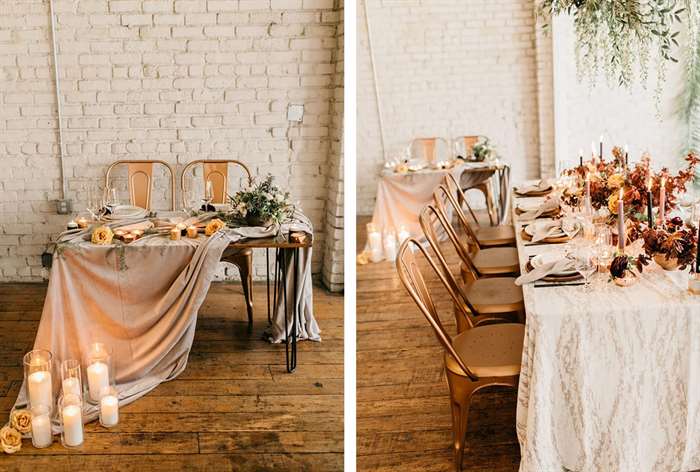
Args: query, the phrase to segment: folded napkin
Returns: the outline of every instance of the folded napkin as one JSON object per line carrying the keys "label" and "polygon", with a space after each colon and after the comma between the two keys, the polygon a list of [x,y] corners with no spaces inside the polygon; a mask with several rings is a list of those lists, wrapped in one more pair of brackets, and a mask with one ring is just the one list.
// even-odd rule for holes
{"label": "folded napkin", "polygon": [[578,231],[578,227],[575,220],[566,217],[559,220],[553,220],[539,224],[531,239],[531,242],[538,242],[553,236],[555,236],[563,232],[570,238],[574,236]]}
{"label": "folded napkin", "polygon": [[541,266],[521,275],[515,280],[515,284],[520,286],[529,283],[539,280],[549,275],[561,273],[565,271],[572,270],[574,267],[574,261],[571,259],[566,257]]}
{"label": "folded napkin", "polygon": [[126,231],[140,230],[145,231],[149,229],[154,227],[154,224],[150,221],[143,221],[141,222],[128,224],[123,226],[121,225],[114,225],[114,228]]}
{"label": "folded napkin", "polygon": [[549,189],[552,186],[548,182],[544,180],[540,180],[540,181],[534,184],[524,185],[520,187],[516,187],[516,191],[521,194],[525,194],[533,192],[541,192]]}
{"label": "folded napkin", "polygon": [[548,198],[535,210],[530,211],[526,211],[518,216],[518,220],[533,220],[545,213],[557,210],[561,204],[559,196],[555,196],[557,197]]}

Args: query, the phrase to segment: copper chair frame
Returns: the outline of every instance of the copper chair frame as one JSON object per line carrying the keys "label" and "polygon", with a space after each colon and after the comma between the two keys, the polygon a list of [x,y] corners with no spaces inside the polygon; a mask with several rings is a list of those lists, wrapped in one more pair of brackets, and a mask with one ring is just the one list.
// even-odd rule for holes
{"label": "copper chair frame", "polygon": [[[488,386],[503,386],[513,388],[517,388],[520,375],[497,377],[479,377],[466,365],[453,346],[452,337],[445,330],[422,274],[417,266],[413,252],[409,246],[414,245],[425,258],[452,298],[456,306],[461,306],[453,285],[438,268],[416,238],[410,238],[401,245],[396,262],[397,270],[402,283],[433,329],[438,340],[446,352],[446,356],[451,356],[465,375],[461,375],[445,368],[450,394],[450,400],[452,413],[453,433],[454,465],[458,472],[462,470],[462,463],[466,441],[469,409],[473,395],[478,391]],[[472,320],[467,317],[470,328],[474,328]]]}
{"label": "copper chair frame", "polygon": [[117,166],[125,164],[129,166],[127,184],[129,191],[131,205],[135,205],[138,199],[134,188],[133,177],[140,173],[146,173],[148,178],[148,185],[146,197],[146,205],[145,209],[150,210],[151,196],[151,192],[153,184],[153,179],[152,168],[153,164],[159,164],[165,167],[170,174],[171,179],[171,210],[175,211],[176,179],[174,170],[167,162],[160,160],[117,160],[110,165],[105,173],[104,186],[106,192],[109,187],[111,172]]}
{"label": "copper chair frame", "polygon": [[227,194],[228,174],[228,168],[229,164],[233,164],[242,168],[245,172],[248,180],[248,184],[252,184],[253,181],[251,172],[247,165],[240,161],[231,159],[215,160],[198,159],[190,162],[185,166],[181,175],[180,185],[181,189],[181,196],[183,207],[186,207],[185,194],[187,190],[185,177],[189,169],[200,164],[204,166],[204,173],[203,177],[205,182],[208,180],[207,177],[213,174],[220,174],[223,181],[221,193],[215,189],[215,194],[220,193],[222,198],[215,197],[214,203],[224,203]]}
{"label": "copper chair frame", "polygon": [[[414,146],[421,145],[423,148],[423,157],[425,161],[431,164],[435,164],[437,161],[437,157],[435,153],[436,149],[436,144],[440,141],[444,143],[448,151],[446,158],[450,160],[454,159],[454,154],[451,148],[449,140],[445,138],[435,136],[437,137],[420,137],[412,139],[409,145],[409,149],[412,157],[412,151]],[[427,147],[426,143],[433,143]],[[428,149],[431,149],[430,153],[426,153]]]}

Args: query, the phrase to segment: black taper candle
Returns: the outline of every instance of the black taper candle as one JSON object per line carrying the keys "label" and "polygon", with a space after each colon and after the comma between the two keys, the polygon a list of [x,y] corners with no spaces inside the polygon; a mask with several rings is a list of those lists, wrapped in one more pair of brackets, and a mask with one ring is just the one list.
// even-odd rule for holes
{"label": "black taper candle", "polygon": [[601,139],[600,144],[600,150],[599,157],[602,162],[603,159],[603,143]]}
{"label": "black taper candle", "polygon": [[625,156],[625,168],[628,168],[628,154],[626,151]]}
{"label": "black taper candle", "polygon": [[583,157],[581,154],[579,157],[579,167],[582,167],[583,165]]}
{"label": "black taper candle", "polygon": [[647,190],[647,213],[649,226],[650,228],[654,227],[654,223],[652,217],[652,194],[651,190]]}

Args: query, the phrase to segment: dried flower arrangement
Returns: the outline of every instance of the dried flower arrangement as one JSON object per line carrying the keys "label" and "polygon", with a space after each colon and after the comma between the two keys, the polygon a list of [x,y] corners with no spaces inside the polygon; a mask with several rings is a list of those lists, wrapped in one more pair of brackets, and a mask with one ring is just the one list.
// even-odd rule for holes
{"label": "dried flower arrangement", "polygon": [[627,276],[637,277],[634,271],[635,267],[638,273],[643,273],[643,267],[649,264],[650,258],[644,254],[640,254],[639,256],[635,257],[627,255],[617,255],[612,261],[610,265],[610,274],[612,279],[623,279]]}
{"label": "dried flower arrangement", "polygon": [[697,229],[692,224],[684,223],[680,217],[674,217],[666,222],[662,227],[651,228],[647,228],[642,234],[644,242],[644,249],[648,257],[661,256],[668,261],[673,261],[677,264],[679,269],[683,270],[694,262],[696,257],[697,236]]}

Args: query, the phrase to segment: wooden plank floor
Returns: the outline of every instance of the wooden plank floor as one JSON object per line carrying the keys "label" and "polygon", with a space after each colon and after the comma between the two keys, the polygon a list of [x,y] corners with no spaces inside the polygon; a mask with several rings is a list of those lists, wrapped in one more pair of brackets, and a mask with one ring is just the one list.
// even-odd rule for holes
{"label": "wooden plank floor", "polygon": [[[443,370],[443,351],[429,325],[401,284],[393,263],[383,262],[357,266],[357,423],[358,470],[370,471],[453,471],[451,420],[448,389]],[[470,410],[468,440],[463,466],[466,471],[510,472],[519,469],[519,449],[515,429],[516,391],[493,388],[476,393]],[[448,330],[455,333],[452,303],[436,277],[430,285]],[[358,250],[364,247],[366,218],[358,218]]]}
{"label": "wooden plank floor", "polygon": [[[343,470],[343,298],[318,287],[314,289],[315,313],[322,331],[323,342],[299,342],[299,366],[294,374],[286,374],[284,345],[271,345],[260,338],[267,323],[264,307],[265,285],[255,285],[255,297],[258,307],[253,335],[249,334],[240,284],[217,283],[212,286],[200,312],[193,346],[186,369],[177,379],[162,384],[149,394],[122,409],[118,427],[108,430],[95,423],[86,426],[86,440],[77,450],[66,450],[57,442],[48,449],[33,449],[30,440],[24,440],[22,450],[12,456],[0,453],[0,471],[61,470],[84,471],[137,471],[315,470],[326,471]],[[4,424],[22,382],[22,357],[32,346],[46,291],[46,284],[0,284],[0,425]]]}

